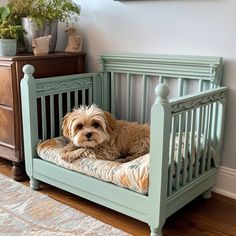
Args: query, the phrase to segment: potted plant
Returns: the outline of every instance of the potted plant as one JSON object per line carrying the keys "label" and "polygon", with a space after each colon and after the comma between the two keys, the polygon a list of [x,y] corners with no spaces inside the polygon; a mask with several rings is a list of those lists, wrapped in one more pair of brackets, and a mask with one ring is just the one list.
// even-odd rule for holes
{"label": "potted plant", "polygon": [[55,50],[57,38],[57,31],[58,21],[69,23],[72,20],[79,17],[80,13],[80,6],[76,4],[73,0],[8,0],[9,4],[15,16],[22,19],[22,24],[27,32],[24,36],[27,51],[32,51],[31,43],[33,38],[44,36],[51,34],[52,35],[52,39],[49,46],[50,48],[49,50],[50,52]]}
{"label": "potted plant", "polygon": [[16,23],[14,19],[10,9],[9,6],[2,6],[4,7],[0,7],[0,55],[3,56],[12,56],[16,55],[17,49],[17,39],[21,36],[24,31],[22,25]]}

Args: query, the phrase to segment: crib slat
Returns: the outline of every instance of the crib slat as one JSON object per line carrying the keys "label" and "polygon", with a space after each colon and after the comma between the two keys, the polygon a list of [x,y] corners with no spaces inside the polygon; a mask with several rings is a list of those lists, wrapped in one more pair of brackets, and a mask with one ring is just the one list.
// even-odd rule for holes
{"label": "crib slat", "polygon": [[217,140],[217,125],[218,109],[218,103],[214,103],[213,106],[213,126],[212,133],[212,137],[211,137],[213,141],[213,146],[216,146]]}
{"label": "crib slat", "polygon": [[78,91],[75,91],[74,94],[74,100],[75,108],[78,108],[79,104],[78,103]]}
{"label": "crib slat", "polygon": [[204,80],[200,79],[199,80],[198,86],[199,84],[198,89],[199,92],[203,91],[203,81]]}
{"label": "crib slat", "polygon": [[111,72],[111,113],[115,115],[116,106],[115,102],[116,96],[116,91],[115,80],[115,76],[114,72]]}
{"label": "crib slat", "polygon": [[130,74],[128,72],[127,77],[127,103],[126,107],[127,107],[126,115],[126,119],[129,121],[131,120],[132,108],[132,83]]}
{"label": "crib slat", "polygon": [[207,147],[207,138],[209,130],[209,124],[208,126],[209,118],[209,105],[208,105],[204,107],[205,113],[206,113],[204,121],[205,125],[204,123],[203,139],[203,152],[201,164],[201,172],[202,174],[205,173],[206,163],[206,157],[205,155]]}
{"label": "crib slat", "polygon": [[41,98],[41,104],[42,120],[42,137],[44,141],[47,137],[47,131],[46,116],[46,111],[45,98],[43,95]]}
{"label": "crib slat", "polygon": [[199,163],[200,165],[199,161],[201,153],[201,141],[202,137],[201,139],[202,122],[202,107],[198,107],[200,108],[196,108],[198,109],[197,116],[197,130],[196,147],[197,151],[196,155],[195,166],[195,178],[197,178],[199,174]]}
{"label": "crib slat", "polygon": [[58,108],[59,112],[58,110],[59,116],[59,123],[60,121],[59,125],[60,127],[59,131],[59,135],[62,135],[61,122],[63,117],[62,104],[62,93],[59,93],[58,96]]}
{"label": "crib slat", "polygon": [[184,82],[183,78],[178,78],[178,96],[183,96],[183,82]]}
{"label": "crib slat", "polygon": [[82,104],[85,105],[86,105],[86,92],[84,88],[82,91]]}
{"label": "crib slat", "polygon": [[51,130],[50,135],[51,139],[53,137],[55,137],[55,119],[54,104],[54,95],[50,95],[50,132]]}
{"label": "crib slat", "polygon": [[210,147],[211,143],[209,141],[211,140],[212,128],[213,128],[215,127],[211,124],[213,123],[212,120],[214,119],[212,119],[214,115],[216,116],[215,112],[213,115],[213,110],[214,104],[210,103],[212,104],[209,104],[209,119],[208,134],[207,141],[208,139],[207,150],[208,150],[207,155],[207,170],[209,170],[211,165],[211,154]]}
{"label": "crib slat", "polygon": [[195,118],[196,114],[196,109],[194,109],[190,112],[192,113],[191,117],[191,121],[190,136],[190,151],[189,168],[188,177],[188,181],[191,182],[193,177],[193,167],[195,160],[196,159],[194,155],[195,151],[194,148],[195,150],[195,141],[194,143],[195,137],[195,128],[196,116]]}
{"label": "crib slat", "polygon": [[187,169],[189,160],[188,156],[189,154],[189,134],[191,114],[189,110],[186,114],[185,125],[185,130],[184,147],[184,155],[183,172],[183,185],[186,185],[187,179],[188,175],[187,177]]}
{"label": "crib slat", "polygon": [[210,83],[210,89],[212,89],[216,88],[216,85],[214,83]]}
{"label": "crib slat", "polygon": [[170,156],[169,164],[169,168],[168,185],[168,194],[170,195],[172,194],[173,186],[173,177],[175,164],[174,160],[175,150],[175,141],[176,137],[177,119],[175,115],[174,117],[172,117],[171,131],[170,144],[170,153],[169,158]]}
{"label": "crib slat", "polygon": [[202,109],[202,119],[201,117],[202,121],[201,132],[201,134],[204,134],[205,126],[205,122],[206,112],[206,108],[205,110],[206,106],[203,106]]}
{"label": "crib slat", "polygon": [[160,75],[159,78],[159,84],[164,82],[164,80],[163,76]]}
{"label": "crib slat", "polygon": [[147,76],[145,75],[143,75],[142,82],[142,88],[141,95],[142,93],[141,109],[141,122],[144,123],[146,122],[146,111],[147,103],[146,105],[147,99],[146,100],[147,92]]}
{"label": "crib slat", "polygon": [[71,101],[70,92],[67,92],[67,112],[70,112],[71,110]]}
{"label": "crib slat", "polygon": [[176,162],[177,160],[176,171],[176,189],[177,191],[180,187],[180,176],[181,172],[180,174],[182,167],[182,138],[183,132],[182,132],[184,127],[183,124],[184,124],[183,120],[184,122],[185,113],[180,113],[179,116],[179,126],[178,137],[179,135],[178,144],[178,151],[177,158]]}
{"label": "crib slat", "polygon": [[88,101],[90,106],[91,105],[93,101],[93,97],[92,93],[93,95],[92,89],[89,89],[88,96],[89,96]]}

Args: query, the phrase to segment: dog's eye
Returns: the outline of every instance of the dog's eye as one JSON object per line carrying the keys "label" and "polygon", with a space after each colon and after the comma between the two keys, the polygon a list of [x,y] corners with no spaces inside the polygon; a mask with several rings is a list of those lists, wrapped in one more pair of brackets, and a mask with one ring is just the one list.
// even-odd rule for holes
{"label": "dog's eye", "polygon": [[78,130],[81,130],[83,127],[82,123],[81,125],[80,123],[77,127]]}
{"label": "dog's eye", "polygon": [[94,122],[92,126],[95,128],[98,128],[99,127],[99,123],[95,122],[95,124]]}

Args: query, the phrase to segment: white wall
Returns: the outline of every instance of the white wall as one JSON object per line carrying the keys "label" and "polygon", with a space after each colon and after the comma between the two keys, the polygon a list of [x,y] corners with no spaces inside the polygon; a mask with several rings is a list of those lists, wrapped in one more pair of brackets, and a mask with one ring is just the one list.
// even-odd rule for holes
{"label": "white wall", "polygon": [[236,0],[181,0],[135,1],[120,2],[111,0],[76,0],[82,7],[79,29],[84,39],[85,46],[84,51],[88,53],[88,69],[91,71],[98,71],[99,67],[98,62],[99,53],[104,51],[146,53],[183,54],[222,56],[225,61],[225,75],[223,83],[229,88],[227,115],[223,153],[222,158],[222,165],[236,169],[236,62],[236,16],[235,12],[236,8]]}
{"label": "white wall", "polygon": [[0,6],[4,6],[7,2],[7,0],[0,0]]}

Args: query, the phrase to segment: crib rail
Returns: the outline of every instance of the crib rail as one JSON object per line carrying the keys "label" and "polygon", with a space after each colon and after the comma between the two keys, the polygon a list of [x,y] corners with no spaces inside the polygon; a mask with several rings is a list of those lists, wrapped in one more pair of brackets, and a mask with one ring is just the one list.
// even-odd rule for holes
{"label": "crib rail", "polygon": [[77,75],[49,78],[41,79],[36,81],[36,92],[38,111],[38,116],[39,138],[44,140],[50,138],[57,136],[62,135],[61,125],[61,121],[65,114],[73,109],[78,107],[83,104],[88,105],[93,103],[93,80],[94,74],[90,74],[82,75],[77,74]]}
{"label": "crib rail", "polygon": [[223,132],[222,120],[224,120],[226,95],[226,88],[222,87],[209,91],[200,93],[194,96],[186,96],[181,99],[174,99],[170,101],[171,113],[171,124],[169,148],[169,159],[168,182],[168,196],[179,190],[184,186],[208,171],[213,167],[218,167],[220,160],[220,154]]}
{"label": "crib rail", "polygon": [[37,131],[38,139],[43,140],[57,136],[62,135],[61,125],[61,121],[65,114],[73,109],[78,107],[81,105],[89,105],[93,103],[100,105],[101,103],[101,79],[99,74],[90,73],[82,74],[77,74],[66,76],[62,76],[38,79],[36,81],[33,77],[34,68],[28,64],[24,69],[26,79],[28,77],[29,81],[30,89],[35,92],[36,100],[35,110],[38,130]]}
{"label": "crib rail", "polygon": [[214,57],[191,56],[169,55],[160,55],[130,54],[121,54],[102,53],[101,56],[101,63],[103,71],[116,71],[132,73],[139,73],[149,75],[161,75],[165,77],[172,77],[191,78],[195,79],[204,78],[208,80],[218,79],[219,74],[217,71],[221,69],[218,65],[221,65],[223,60],[222,58]]}

